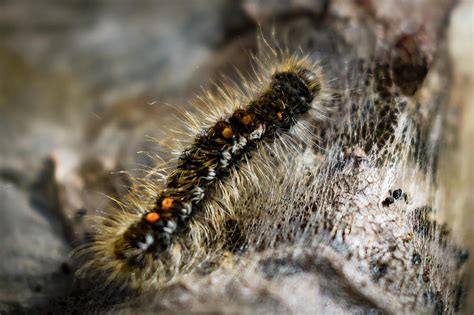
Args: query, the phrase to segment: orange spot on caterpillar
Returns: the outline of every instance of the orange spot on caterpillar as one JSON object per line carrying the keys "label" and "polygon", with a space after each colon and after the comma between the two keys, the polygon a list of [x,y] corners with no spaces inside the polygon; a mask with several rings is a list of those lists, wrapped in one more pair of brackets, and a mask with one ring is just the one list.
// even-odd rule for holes
{"label": "orange spot on caterpillar", "polygon": [[224,138],[229,139],[233,136],[233,131],[231,127],[225,127],[222,131],[221,133]]}
{"label": "orange spot on caterpillar", "polygon": [[278,120],[281,120],[279,121],[283,120],[283,112],[278,112],[277,115]]}
{"label": "orange spot on caterpillar", "polygon": [[174,202],[172,198],[167,197],[162,200],[162,208],[166,210],[167,210],[172,206],[173,202]]}
{"label": "orange spot on caterpillar", "polygon": [[246,111],[245,109],[238,109],[234,112],[233,117],[233,118],[239,122],[241,124],[245,126],[247,126],[253,122],[254,120],[254,116]]}
{"label": "orange spot on caterpillar", "polygon": [[159,220],[160,219],[160,215],[158,213],[154,212],[150,212],[146,214],[145,219],[148,223],[153,223]]}
{"label": "orange spot on caterpillar", "polygon": [[254,119],[250,116],[252,115],[248,115],[248,114],[244,116],[241,119],[242,124],[246,125],[250,124],[253,120]]}

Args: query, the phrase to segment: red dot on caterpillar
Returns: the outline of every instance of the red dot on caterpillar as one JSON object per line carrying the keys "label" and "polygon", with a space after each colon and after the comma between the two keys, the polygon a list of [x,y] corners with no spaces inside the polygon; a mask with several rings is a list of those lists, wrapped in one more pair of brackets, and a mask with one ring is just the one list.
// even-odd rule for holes
{"label": "red dot on caterpillar", "polygon": [[163,199],[161,204],[163,209],[167,210],[170,209],[173,204],[174,200],[172,198],[168,197],[167,197]]}
{"label": "red dot on caterpillar", "polygon": [[253,115],[246,112],[247,111],[243,109],[239,109],[235,111],[233,115],[234,119],[235,119],[241,123],[242,125],[247,126],[252,123],[254,119]]}
{"label": "red dot on caterpillar", "polygon": [[159,220],[160,219],[160,215],[158,213],[154,212],[150,212],[145,215],[145,220],[149,223],[151,224]]}
{"label": "red dot on caterpillar", "polygon": [[228,139],[232,138],[233,134],[233,131],[231,127],[225,127],[221,132],[222,136],[227,139]]}
{"label": "red dot on caterpillar", "polygon": [[250,116],[252,115],[248,115],[248,114],[244,116],[241,119],[242,124],[246,125],[250,124],[253,120],[254,119]]}

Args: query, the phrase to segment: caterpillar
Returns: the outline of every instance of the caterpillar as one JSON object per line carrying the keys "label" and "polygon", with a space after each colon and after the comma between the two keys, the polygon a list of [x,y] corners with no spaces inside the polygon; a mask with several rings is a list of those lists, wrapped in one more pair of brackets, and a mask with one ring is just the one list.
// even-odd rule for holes
{"label": "caterpillar", "polygon": [[[137,303],[142,311],[155,311],[160,309],[189,310],[205,300],[211,305],[218,302],[223,310],[229,304],[238,310],[277,310],[284,313],[294,297],[285,293],[295,289],[300,301],[310,301],[319,283],[308,285],[297,279],[323,279],[322,287],[342,295],[341,304],[355,291],[360,295],[350,307],[353,312],[362,309],[398,313],[436,311],[458,308],[463,293],[460,281],[467,253],[452,244],[445,226],[436,222],[432,216],[442,204],[435,199],[438,190],[432,187],[434,160],[429,154],[420,155],[419,149],[435,146],[439,138],[427,139],[419,135],[436,129],[437,122],[422,118],[415,97],[401,92],[393,79],[396,68],[383,63],[354,60],[337,87],[346,87],[342,96],[331,94],[321,69],[306,57],[285,56],[278,62],[261,62],[257,78],[244,89],[220,89],[218,95],[202,98],[202,103],[212,105],[200,118],[190,113],[188,140],[176,150],[176,161],[167,168],[156,169],[134,189],[128,202],[123,203],[100,221],[93,242],[84,251],[88,257],[81,272],[90,276],[98,272],[108,277],[106,282],[123,283],[142,291]],[[277,96],[280,74],[293,74],[297,86],[311,95],[303,105],[304,110],[289,115],[272,106],[260,119],[255,111],[263,104],[262,99],[282,100]],[[314,119],[334,101],[342,114],[338,120],[325,120],[327,126],[313,129]],[[221,153],[212,164],[210,158],[195,159],[197,149],[215,152],[229,150],[230,158],[222,161]],[[190,179],[180,182],[181,174],[189,172],[182,164],[191,165],[191,178],[199,177],[197,190]],[[258,122],[273,131],[250,140]],[[226,255],[227,246],[244,249],[249,244],[243,255]],[[321,301],[305,302],[306,310],[320,307]],[[117,300],[105,298],[113,307],[129,294],[120,294]],[[422,101],[425,106],[439,104],[435,93],[432,99]],[[239,245],[240,235],[245,235],[244,245]],[[191,296],[176,302],[176,296]],[[184,186],[181,195],[174,190]],[[286,105],[291,97],[278,104]],[[191,208],[182,206],[188,200]],[[253,296],[248,295],[248,282]],[[283,117],[291,117],[285,125]],[[246,138],[243,146],[239,136]],[[434,82],[427,79],[428,88]],[[311,141],[318,137],[317,146]]]}
{"label": "caterpillar", "polygon": [[225,223],[239,218],[237,213],[218,197],[233,195],[237,200],[242,192],[228,186],[232,179],[241,182],[239,186],[244,187],[263,179],[256,170],[249,169],[253,155],[260,155],[262,159],[272,159],[275,155],[268,148],[280,146],[280,150],[298,149],[297,141],[305,142],[303,134],[311,129],[304,122],[320,116],[322,105],[328,94],[321,68],[308,57],[273,51],[273,60],[269,57],[258,60],[255,79],[240,88],[219,88],[217,95],[207,94],[206,98],[199,99],[211,109],[199,120],[188,114],[190,131],[188,142],[175,152],[176,158],[173,166],[156,168],[143,182],[142,189],[138,185],[128,198],[129,202],[121,204],[99,220],[93,241],[80,248],[76,253],[86,258],[80,270],[80,274],[107,274],[107,283],[117,280],[124,281],[129,287],[142,289],[162,284],[176,276],[179,272],[188,270],[206,257],[206,245],[222,237]]}

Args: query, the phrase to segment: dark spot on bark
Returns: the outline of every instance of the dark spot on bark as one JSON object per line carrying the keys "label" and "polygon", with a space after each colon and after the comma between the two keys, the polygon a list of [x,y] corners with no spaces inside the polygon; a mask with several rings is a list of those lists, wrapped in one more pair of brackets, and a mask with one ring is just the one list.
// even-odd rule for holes
{"label": "dark spot on bark", "polygon": [[401,189],[397,189],[393,191],[392,195],[395,200],[397,200],[401,198],[402,196],[402,191]]}
{"label": "dark spot on bark", "polygon": [[417,265],[421,264],[421,257],[418,253],[414,253],[412,256],[412,263],[413,265]]}
{"label": "dark spot on bark", "polygon": [[386,199],[382,201],[382,205],[385,207],[387,207],[392,204],[394,203],[394,198],[392,197],[387,197]]}
{"label": "dark spot on bark", "polygon": [[393,81],[400,89],[404,94],[409,96],[414,95],[423,82],[428,72],[428,57],[422,49],[420,45],[420,38],[416,32],[412,34],[406,34],[400,37],[393,50],[392,63]]}
{"label": "dark spot on bark", "polygon": [[377,263],[373,263],[371,267],[371,272],[373,280],[377,281],[378,280],[387,274],[388,269],[388,265],[386,263],[382,263],[376,262]]}

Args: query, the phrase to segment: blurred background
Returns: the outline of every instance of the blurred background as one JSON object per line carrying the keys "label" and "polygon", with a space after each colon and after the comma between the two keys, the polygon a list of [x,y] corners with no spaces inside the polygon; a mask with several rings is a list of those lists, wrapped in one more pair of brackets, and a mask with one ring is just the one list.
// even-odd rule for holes
{"label": "blurred background", "polygon": [[[161,150],[150,138],[161,138],[164,126],[172,126],[177,112],[190,107],[188,101],[212,84],[222,73],[232,76],[233,67],[248,69],[250,52],[257,52],[256,37],[260,26],[296,16],[321,16],[332,4],[344,14],[347,5],[342,1],[305,0],[267,1],[208,0],[148,1],[65,1],[59,0],[37,1],[0,1],[0,312],[30,306],[60,290],[70,282],[71,271],[67,261],[71,248],[81,240],[83,229],[80,224],[85,213],[106,208],[108,200],[104,195],[120,195],[126,191],[129,176],[119,171],[126,170],[136,175],[139,169],[153,164],[152,159],[140,151],[155,152]],[[452,99],[461,115],[455,123],[461,126],[459,133],[454,136],[460,148],[454,159],[448,177],[452,177],[453,190],[464,190],[467,199],[453,199],[453,208],[462,209],[446,219],[452,226],[459,241],[474,250],[474,139],[474,1],[466,0],[459,3],[451,15],[447,41],[454,73]],[[315,46],[320,41],[327,43],[331,38],[316,38]],[[359,6],[371,2],[354,0]],[[305,28],[301,27],[296,34],[304,32]],[[474,301],[472,291],[468,301]]]}

